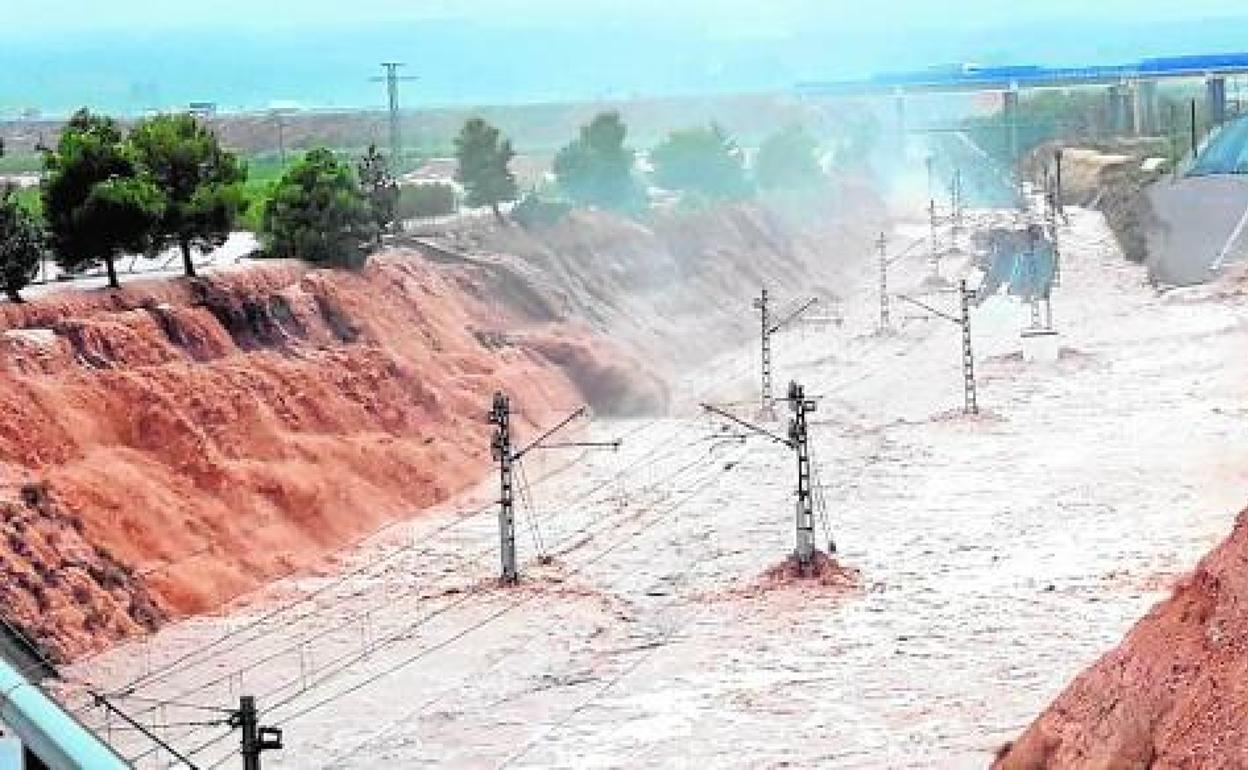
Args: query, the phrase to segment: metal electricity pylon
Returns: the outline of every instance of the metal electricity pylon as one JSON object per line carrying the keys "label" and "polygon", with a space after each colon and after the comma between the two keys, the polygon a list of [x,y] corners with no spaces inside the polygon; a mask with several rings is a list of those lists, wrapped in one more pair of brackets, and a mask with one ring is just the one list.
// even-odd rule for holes
{"label": "metal electricity pylon", "polygon": [[753,307],[760,312],[761,366],[761,408],[764,419],[772,419],[774,412],[772,389],[770,314],[768,290],[764,287],[761,291],[760,296],[753,301]]}
{"label": "metal electricity pylon", "polygon": [[501,392],[496,392],[488,418],[489,424],[496,426],[491,445],[493,459],[498,463],[500,476],[499,521],[501,565],[501,582],[514,584],[519,578],[516,553],[513,466],[529,452],[539,449],[584,448],[605,448],[618,449],[623,442],[619,439],[607,442],[573,442],[547,443],[549,439],[574,421],[586,415],[588,411],[587,407],[582,406],[520,450],[513,451],[512,445],[510,397]]}
{"label": "metal electricity pylon", "polygon": [[950,251],[954,252],[958,251],[958,239],[962,231],[964,223],[964,193],[962,177],[960,169],[955,169],[950,186],[950,225],[951,229],[950,236],[951,240]]}
{"label": "metal electricity pylon", "polygon": [[774,419],[774,402],[772,384],[772,335],[794,321],[817,303],[819,298],[811,298],[778,322],[772,321],[769,291],[763,287],[758,298],[754,299],[753,306],[760,314],[761,372],[761,411],[763,418],[769,420]]}
{"label": "metal electricity pylon", "polygon": [[888,289],[888,273],[889,261],[887,257],[887,236],[882,231],[876,242],[878,253],[880,314],[879,333],[886,333],[891,329],[890,308],[890,301]]}
{"label": "metal electricity pylon", "polygon": [[263,752],[283,749],[283,734],[281,728],[261,726],[254,696],[241,696],[238,710],[230,717],[229,725],[241,731],[240,753],[243,759],[243,770],[261,770],[261,756]]}
{"label": "metal electricity pylon", "polygon": [[392,168],[398,169],[400,165],[402,149],[401,126],[398,87],[399,82],[417,80],[417,76],[402,76],[398,74],[398,69],[407,65],[401,62],[384,62],[380,64],[385,71],[384,76],[370,78],[371,82],[385,82],[387,91],[389,116],[389,142],[391,155],[390,160]]}
{"label": "metal electricity pylon", "polygon": [[964,412],[969,415],[979,413],[972,342],[970,306],[971,301],[976,295],[975,291],[968,289],[966,280],[960,280],[959,285],[960,314],[956,316],[931,306],[923,302],[903,294],[898,294],[897,298],[916,306],[939,318],[952,322],[961,328],[961,356],[964,390]]}
{"label": "metal electricity pylon", "polygon": [[[793,414],[791,419],[787,438],[744,420],[712,404],[701,404],[704,410],[731,421],[753,433],[766,437],[793,450],[797,461],[797,488],[795,508],[795,555],[801,574],[808,575],[815,551],[815,515],[813,478],[807,415],[816,409],[815,401],[807,397],[803,387],[791,381],[786,399]],[[828,549],[835,553],[835,543],[830,540]]]}

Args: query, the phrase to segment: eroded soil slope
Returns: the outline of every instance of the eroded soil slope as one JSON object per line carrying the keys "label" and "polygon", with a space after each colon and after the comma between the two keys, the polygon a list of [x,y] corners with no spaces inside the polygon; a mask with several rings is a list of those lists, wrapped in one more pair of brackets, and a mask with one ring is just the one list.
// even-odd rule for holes
{"label": "eroded soil slope", "polygon": [[[0,498],[12,526],[8,543],[0,543],[0,566],[11,579],[5,617],[59,659],[72,658],[175,617],[208,611],[283,574],[314,566],[326,554],[464,489],[488,469],[489,426],[483,420],[493,390],[506,388],[521,411],[517,429],[530,431],[584,402],[606,417],[662,414],[668,405],[667,374],[757,333],[749,300],[765,282],[783,304],[812,291],[827,297],[849,260],[864,259],[879,216],[861,216],[871,197],[840,189],[815,214],[786,219],[756,206],[660,217],[645,225],[595,213],[579,214],[560,226],[533,231],[472,226],[384,253],[359,275],[272,263],[220,272],[202,280],[137,283],[119,292],[57,293],[26,306],[0,306]],[[44,545],[28,547],[36,530]]]}
{"label": "eroded soil slope", "polygon": [[276,264],[193,282],[150,283],[111,294],[62,294],[28,306],[3,308],[0,348],[0,472],[7,504],[0,510],[9,536],[0,547],[0,568],[7,574],[6,616],[58,658],[70,657],[173,616],[203,611],[369,533],[396,516],[435,503],[476,480],[488,464],[488,428],[481,419],[494,389],[507,384],[530,427],[585,400],[573,377],[594,382],[636,407],[661,408],[663,388],[581,333],[565,328],[558,357],[540,346],[494,333],[499,306],[486,310],[463,291],[469,272],[436,270],[415,255],[393,253],[358,275]]}
{"label": "eroded soil slope", "polygon": [[1172,768],[1240,768],[1248,766],[1248,676],[1248,514],[1241,514],[1232,535],[1200,563],[1195,572],[1180,583],[1170,598],[1157,606],[1133,629],[1120,646],[1079,677],[993,766],[1001,770],[1040,770],[1050,768],[1136,770]]}

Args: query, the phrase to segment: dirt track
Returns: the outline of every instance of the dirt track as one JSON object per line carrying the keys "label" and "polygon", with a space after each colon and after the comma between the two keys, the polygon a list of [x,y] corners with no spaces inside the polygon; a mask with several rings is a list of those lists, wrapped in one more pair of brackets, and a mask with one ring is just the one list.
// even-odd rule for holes
{"label": "dirt track", "polygon": [[[276,587],[268,599],[227,618],[190,621],[75,667],[72,675],[115,688],[150,669],[139,695],[225,706],[242,691],[259,695],[265,723],[285,727],[287,748],[264,759],[269,768],[478,767],[718,767],[981,768],[1080,670],[1115,641],[1172,580],[1229,529],[1248,476],[1233,460],[1247,449],[1243,312],[1190,291],[1160,298],[1144,286],[1144,269],[1124,263],[1099,215],[1074,210],[1055,310],[1066,350],[1058,365],[1025,365],[1015,354],[1025,311],[1009,299],[992,299],[974,317],[984,417],[962,419],[956,328],[942,321],[907,321],[895,337],[874,337],[875,294],[865,287],[840,330],[794,330],[777,340],[779,382],[797,376],[821,400],[812,435],[843,565],[860,571],[854,588],[766,585],[758,577],[792,549],[792,457],[778,444],[709,441],[714,426],[689,407],[669,421],[596,423],[589,435],[627,438],[620,454],[595,454],[534,487],[541,537],[555,562],[538,566],[526,523],[519,527],[528,580],[515,591],[494,588],[496,534],[488,483],[457,509],[484,512],[466,520],[449,510],[392,530],[342,566],[378,564],[349,579],[326,577]],[[752,345],[689,377],[683,399],[743,400],[754,391]],[[161,731],[186,751],[228,730],[200,727]],[[166,723],[204,718],[194,711],[167,705],[144,714],[144,721]],[[236,738],[224,737],[195,756],[207,767],[236,750]],[[893,272],[898,289],[917,284],[925,269],[920,259]],[[163,674],[160,669],[229,629],[236,634]],[[283,602],[320,588],[318,599],[267,618]],[[529,469],[534,481],[575,457]],[[113,731],[132,756],[147,744]],[[272,657],[239,677],[235,668]]]}

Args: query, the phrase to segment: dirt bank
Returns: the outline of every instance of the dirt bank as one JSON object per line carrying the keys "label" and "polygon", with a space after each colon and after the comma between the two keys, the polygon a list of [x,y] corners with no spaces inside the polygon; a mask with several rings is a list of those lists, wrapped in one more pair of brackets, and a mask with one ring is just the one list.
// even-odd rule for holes
{"label": "dirt bank", "polygon": [[763,286],[770,288],[777,318],[812,296],[820,297],[820,306],[808,315],[827,318],[839,315],[845,291],[872,257],[873,242],[886,222],[887,213],[868,181],[846,177],[817,200],[784,200],[761,205],[741,205],[690,213],[659,213],[644,224],[595,212],[576,212],[557,225],[533,230],[475,222],[472,227],[433,232],[421,239],[493,268],[490,288],[496,295],[518,296],[521,286],[530,293],[526,306],[532,318],[575,317],[677,376],[757,334],[757,316],[749,304]]}
{"label": "dirt bank", "polygon": [[[1141,140],[1133,142],[1122,142],[1092,147],[1063,147],[1062,184],[1063,205],[1095,208],[1103,213],[1125,257],[1132,262],[1149,265],[1153,273],[1158,268],[1150,258],[1149,238],[1158,228],[1158,219],[1147,192],[1150,186],[1164,177],[1164,170],[1144,170],[1141,165],[1148,157],[1167,157],[1165,145],[1153,140]],[[1024,172],[1035,184],[1041,184],[1046,166],[1051,170],[1053,155],[1060,145],[1047,144],[1032,152],[1024,162]]]}
{"label": "dirt bank", "polygon": [[1248,682],[1243,675],[1248,661],[1248,512],[1241,514],[1232,535],[1200,563],[1193,574],[1181,581],[1171,597],[1158,605],[1134,627],[1121,645],[1083,673],[995,764],[998,770],[1100,769],[1133,770],[1176,768],[1243,768],[1248,761]]}
{"label": "dirt bank", "polygon": [[[381,258],[362,275],[313,271],[291,264],[276,264],[195,282],[155,282],[114,293],[66,294],[0,311],[0,405],[0,473],[11,535],[0,547],[0,563],[9,575],[31,577],[9,588],[5,614],[58,658],[72,657],[170,617],[203,611],[284,573],[303,568],[394,518],[444,499],[476,480],[488,464],[488,428],[480,418],[494,389],[506,385],[531,425],[543,422],[587,398],[577,379],[606,383],[599,389],[638,407],[660,408],[664,397],[660,384],[629,367],[627,358],[584,332],[561,326],[559,356],[543,353],[543,345],[491,334],[501,317],[524,321],[503,304],[487,308],[464,292],[470,271],[436,270],[415,255],[397,253]],[[20,503],[21,488],[32,483],[47,491],[37,506]]]}
{"label": "dirt bank", "polygon": [[[58,660],[73,658],[175,617],[204,612],[289,572],[303,570],[391,521],[442,501],[478,480],[488,467],[489,428],[482,418],[493,390],[505,387],[520,406],[523,431],[587,401],[599,415],[661,414],[668,406],[667,374],[691,351],[705,357],[754,333],[749,300],[765,281],[787,296],[820,288],[829,296],[840,267],[832,254],[865,255],[870,223],[840,232],[834,249],[826,240],[826,226],[798,236],[799,224],[752,206],[682,217],[671,215],[644,225],[600,214],[579,214],[556,228],[533,233],[514,228],[444,234],[442,251],[391,249],[360,275],[316,270],[285,262],[216,273],[203,280],[135,283],[120,291],[57,293],[24,306],[0,305],[0,499],[38,531],[70,528],[75,536],[48,535],[46,548],[31,551],[21,528],[0,549],[0,567],[26,578],[11,590],[5,616]],[[28,484],[43,489],[38,507],[19,500]],[[66,558],[77,550],[95,554],[100,568]]]}

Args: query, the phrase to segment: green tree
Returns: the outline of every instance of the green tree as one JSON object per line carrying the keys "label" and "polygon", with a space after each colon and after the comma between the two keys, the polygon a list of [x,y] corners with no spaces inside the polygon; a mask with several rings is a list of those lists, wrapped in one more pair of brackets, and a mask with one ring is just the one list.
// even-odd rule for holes
{"label": "green tree", "polygon": [[74,114],[62,131],[56,148],[44,153],[45,172],[42,190],[43,208],[52,247],[62,268],[69,272],[78,272],[103,262],[107,268],[109,287],[119,287],[115,265],[118,254],[149,251],[153,229],[162,214],[160,193],[149,180],[141,177],[115,122],[110,118],[93,114],[84,109]]}
{"label": "green tree", "polygon": [[24,302],[19,292],[36,277],[45,248],[43,231],[33,216],[26,211],[18,202],[11,187],[6,186],[0,193],[0,286],[12,302]]}
{"label": "green tree", "polygon": [[153,229],[151,248],[157,250],[176,245],[182,253],[185,275],[194,277],[195,269],[191,254],[192,247],[206,252],[220,246],[227,240],[239,214],[246,206],[242,185],[246,178],[246,167],[231,153],[223,150],[215,134],[189,114],[156,115],[139,122],[130,133],[128,142],[139,173],[154,184],[161,194],[162,214]]}
{"label": "green tree", "polygon": [[466,204],[471,207],[489,206],[500,223],[505,221],[499,207],[501,202],[514,201],[519,196],[515,178],[508,165],[515,155],[510,140],[502,139],[499,130],[480,118],[472,118],[465,123],[454,142],[457,161],[456,181],[463,185],[466,191]]}
{"label": "green tree", "polygon": [[396,219],[400,194],[400,189],[391,171],[386,157],[376,149],[376,145],[370,144],[364,156],[361,157],[357,165],[357,170],[363,195],[369,205],[373,215],[373,221],[377,229],[378,243],[382,233],[390,228]]}
{"label": "green tree", "polygon": [[338,267],[361,268],[366,263],[370,244],[375,240],[377,229],[372,208],[361,192],[357,178],[350,168],[328,149],[318,148],[310,151],[284,173],[266,204],[262,226],[262,235],[266,250],[271,256],[303,259],[310,262]]}
{"label": "green tree", "polygon": [[750,194],[750,185],[745,172],[742,152],[735,142],[723,132],[719,126],[713,124],[707,127],[700,127],[672,132],[665,141],[650,151],[650,161],[654,168],[654,180],[657,185],[670,190],[696,193],[715,199],[739,199]]}
{"label": "green tree", "polygon": [[755,180],[759,187],[766,190],[783,189],[800,189],[818,186],[826,180],[818,158],[818,142],[799,125],[793,125],[768,137],[759,148],[754,169]]}
{"label": "green tree", "polygon": [[557,153],[552,166],[560,189],[573,203],[639,213],[647,204],[645,192],[633,175],[634,152],[623,145],[628,131],[617,112],[601,113],[580,130],[578,138]]}

